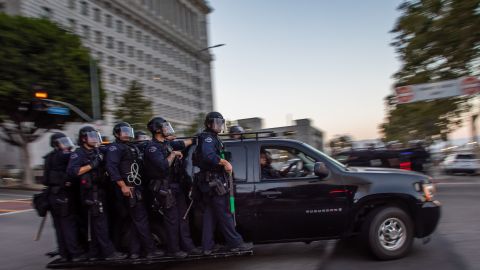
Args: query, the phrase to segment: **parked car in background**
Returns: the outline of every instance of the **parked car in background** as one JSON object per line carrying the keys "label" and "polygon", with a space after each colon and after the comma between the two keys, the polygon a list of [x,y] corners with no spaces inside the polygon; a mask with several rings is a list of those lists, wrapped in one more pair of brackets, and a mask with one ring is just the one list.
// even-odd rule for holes
{"label": "parked car in background", "polygon": [[442,171],[446,174],[462,173],[471,174],[478,174],[480,171],[480,162],[478,158],[472,153],[455,153],[447,156],[441,164]]}

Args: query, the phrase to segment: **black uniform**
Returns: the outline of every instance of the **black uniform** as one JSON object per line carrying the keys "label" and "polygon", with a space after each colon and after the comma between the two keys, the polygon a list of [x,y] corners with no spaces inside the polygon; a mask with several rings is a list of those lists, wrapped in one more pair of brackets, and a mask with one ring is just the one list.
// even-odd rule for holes
{"label": "black uniform", "polygon": [[222,195],[218,193],[218,187],[215,187],[215,182],[226,187],[226,179],[223,167],[219,164],[223,150],[223,145],[216,133],[209,130],[204,130],[198,137],[198,145],[194,154],[194,164],[200,168],[200,172],[196,174],[196,178],[195,182],[201,192],[202,198],[204,204],[203,223],[202,244],[204,251],[211,251],[214,246],[214,232],[216,221],[218,221],[218,225],[224,237],[229,248],[235,248],[243,245],[243,240],[241,236],[235,229],[234,220],[232,215],[229,211],[228,200],[228,194],[225,189]]}
{"label": "black uniform", "polygon": [[105,197],[105,171],[102,165],[93,169],[86,173],[78,176],[80,168],[86,165],[89,165],[92,160],[103,157],[103,153],[101,153],[99,149],[95,148],[91,150],[81,147],[71,154],[67,170],[69,176],[80,182],[80,191],[81,203],[88,209],[90,221],[91,239],[89,252],[91,257],[96,257],[101,256],[108,257],[114,254],[115,250],[109,236],[107,220],[104,209]]}
{"label": "black uniform", "polygon": [[160,204],[164,215],[164,221],[166,230],[167,242],[167,248],[169,253],[176,253],[182,250],[188,252],[193,251],[195,247],[191,238],[188,221],[183,219],[187,206],[185,193],[178,180],[172,173],[172,166],[169,166],[167,158],[171,152],[184,149],[186,145],[181,141],[167,141],[161,142],[154,138],[150,141],[145,150],[144,156],[145,160],[145,170],[151,184],[151,188],[155,197]]}
{"label": "black uniform", "polygon": [[[148,217],[144,202],[143,195],[142,177],[140,171],[142,162],[140,158],[140,150],[133,144],[118,141],[107,146],[106,165],[109,176],[115,187],[116,200],[118,200],[124,204],[119,206],[127,210],[128,216],[131,220],[126,221],[125,219],[122,221],[131,224],[130,228],[129,251],[132,254],[140,254],[142,248],[146,254],[153,252],[155,249],[149,226]],[[133,188],[133,198],[124,196],[116,183],[118,181],[124,181],[126,185]]]}
{"label": "black uniform", "polygon": [[74,189],[66,173],[66,169],[70,158],[70,152],[65,152],[61,150],[54,150],[44,157],[45,161],[44,172],[44,180],[43,184],[48,187],[48,197],[59,249],[59,253],[62,258],[68,259],[78,257],[85,252],[79,243],[78,237],[77,214],[74,207],[75,199]]}

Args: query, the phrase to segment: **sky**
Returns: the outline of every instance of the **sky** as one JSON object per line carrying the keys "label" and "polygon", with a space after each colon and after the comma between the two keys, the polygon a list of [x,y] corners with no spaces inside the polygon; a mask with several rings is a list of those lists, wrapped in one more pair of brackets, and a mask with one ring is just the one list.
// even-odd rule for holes
{"label": "sky", "polygon": [[210,44],[226,43],[223,47],[212,49],[215,59],[213,66],[215,108],[230,120],[253,117],[262,117],[266,127],[285,126],[290,119],[311,118],[314,126],[326,132],[327,139],[339,134],[350,134],[356,139],[370,139],[379,137],[378,126],[384,119],[384,97],[391,93],[392,75],[401,67],[393,48],[389,44],[394,36],[389,33],[400,13],[396,10],[401,0],[347,0],[337,1],[315,0],[209,0],[210,5],[214,10],[210,16]]}
{"label": "sky", "polygon": [[[289,125],[292,119],[311,118],[314,126],[324,131],[327,140],[337,135],[349,134],[356,140],[380,138],[378,126],[384,121],[385,114],[384,97],[392,93],[393,75],[402,66],[394,49],[390,44],[395,36],[390,32],[401,13],[396,9],[403,0],[340,0],[336,1],[320,0],[209,0],[210,6],[214,9],[209,18],[210,45],[227,44],[211,50],[215,59],[212,65],[215,109],[219,111],[229,120],[254,117],[262,117],[266,128]],[[452,138],[461,138],[469,136],[468,122],[464,127],[452,134]]]}

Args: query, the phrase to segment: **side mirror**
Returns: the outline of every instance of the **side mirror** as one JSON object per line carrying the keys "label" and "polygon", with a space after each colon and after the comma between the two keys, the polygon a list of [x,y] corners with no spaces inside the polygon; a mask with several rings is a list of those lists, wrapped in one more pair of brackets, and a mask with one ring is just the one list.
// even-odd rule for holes
{"label": "side mirror", "polygon": [[320,176],[318,177],[324,178],[328,176],[329,174],[329,170],[323,162],[316,162],[314,166],[314,171],[315,175]]}

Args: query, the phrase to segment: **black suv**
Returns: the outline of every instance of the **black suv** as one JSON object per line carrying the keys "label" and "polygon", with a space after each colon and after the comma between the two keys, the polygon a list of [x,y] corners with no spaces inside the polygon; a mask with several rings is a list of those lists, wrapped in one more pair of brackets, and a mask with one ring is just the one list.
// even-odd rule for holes
{"label": "black suv", "polygon": [[[257,139],[225,140],[226,150],[234,169],[234,173],[237,228],[245,238],[257,244],[290,242],[295,241],[310,242],[315,240],[344,238],[359,235],[377,258],[386,260],[403,257],[411,248],[414,237],[421,238],[427,237],[436,229],[440,216],[440,203],[434,199],[434,187],[429,176],[414,172],[396,169],[347,167],[307,144],[294,140],[257,137]],[[260,163],[266,156],[270,170],[275,170],[275,177],[264,178]]]}

